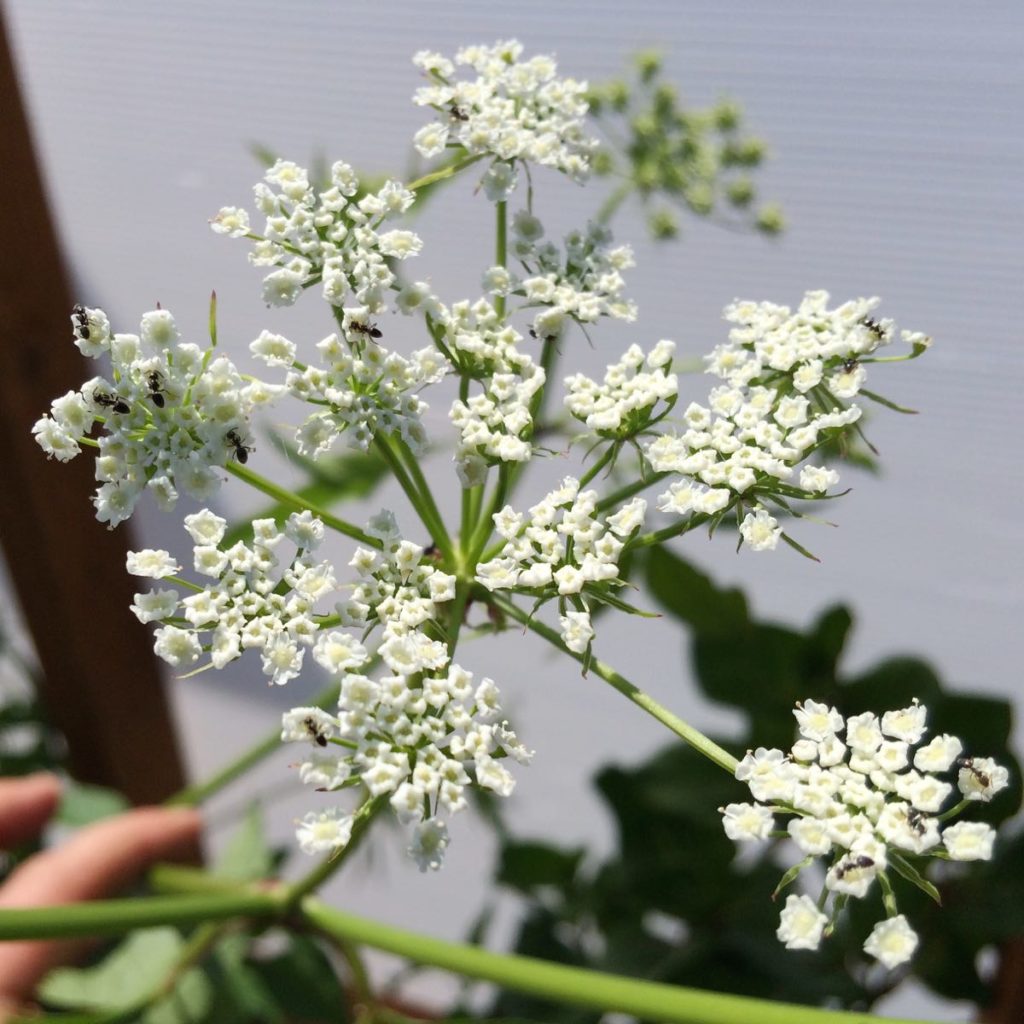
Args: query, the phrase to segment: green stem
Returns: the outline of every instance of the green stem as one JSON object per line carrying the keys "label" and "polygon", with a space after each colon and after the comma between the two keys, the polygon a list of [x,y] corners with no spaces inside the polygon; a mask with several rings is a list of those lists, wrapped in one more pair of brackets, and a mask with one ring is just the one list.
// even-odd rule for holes
{"label": "green stem", "polygon": [[596,507],[596,511],[604,511],[615,506],[667,478],[672,474],[668,472],[661,472],[640,479],[615,491],[599,501]]}
{"label": "green stem", "polygon": [[299,511],[309,511],[331,528],[367,546],[379,549],[383,546],[381,541],[371,537],[359,528],[335,516],[326,510],[263,477],[236,461],[229,461],[225,467],[235,476],[283,504],[294,508]]}
{"label": "green stem", "polygon": [[451,177],[464,168],[482,159],[484,154],[469,155],[417,179],[405,187],[411,191],[417,191]]}
{"label": "green stem", "polygon": [[448,630],[448,646],[449,656],[454,656],[471,590],[471,583],[459,579],[456,584],[456,596],[451,608]]}
{"label": "green stem", "polygon": [[502,463],[499,467],[497,481],[490,500],[479,519],[476,530],[464,555],[464,567],[467,572],[474,572],[481,554],[494,529],[493,516],[504,506],[513,472],[507,463]]}
{"label": "green stem", "polygon": [[280,897],[264,892],[237,891],[183,896],[157,896],[145,898],[96,901],[54,906],[0,910],[0,940],[26,940],[118,935],[140,928],[165,925],[186,926],[202,922],[241,917],[264,917],[277,915],[281,908]]}
{"label": "green stem", "polygon": [[431,537],[433,542],[441,552],[450,566],[455,564],[454,551],[446,530],[440,519],[434,516],[432,509],[418,489],[387,438],[379,436],[374,439],[374,444],[402,488]]}
{"label": "green stem", "polygon": [[[733,776],[739,761],[695,728],[665,708],[604,662],[594,658],[590,662],[590,669],[628,699],[659,721],[699,752]],[[511,617],[546,640],[553,646],[580,663],[585,663],[585,655],[569,651],[555,630],[534,618],[505,597],[495,594],[491,596],[495,604]]]}
{"label": "green stem", "polygon": [[290,911],[304,898],[314,892],[342,867],[358,847],[368,830],[370,822],[386,806],[388,798],[387,793],[365,800],[355,814],[352,830],[348,843],[340,850],[327,856],[321,863],[288,889],[284,907]]}
{"label": "green stem", "polygon": [[592,480],[597,476],[600,471],[614,459],[617,446],[613,443],[608,446],[605,452],[583,475],[578,482],[581,490]]}
{"label": "green stem", "polygon": [[453,552],[453,548],[442,516],[434,498],[431,488],[421,468],[419,459],[409,448],[405,441],[396,436],[396,441],[399,452],[430,512],[440,529],[444,537],[448,551]]}
{"label": "green stem", "polygon": [[[171,806],[198,806],[263,760],[277,749],[281,745],[280,728],[275,728],[272,732],[252,746],[207,780],[187,786],[167,799],[164,805]],[[337,700],[338,688],[337,684],[332,684],[316,696],[312,703],[317,706],[333,703]]]}
{"label": "green stem", "polygon": [[[496,265],[503,268],[507,268],[507,201],[499,201],[496,205],[496,240],[495,259]],[[506,313],[506,299],[504,295],[498,295],[495,300],[495,310],[500,318],[504,320]]]}
{"label": "green stem", "polygon": [[621,205],[633,190],[634,186],[632,180],[628,180],[623,183],[608,196],[597,212],[595,219],[598,224],[607,225]]}
{"label": "green stem", "polygon": [[704,514],[694,514],[688,519],[679,521],[659,530],[636,536],[626,544],[627,549],[631,549],[656,545],[683,534],[708,522],[711,517]]}
{"label": "green stem", "polygon": [[[675,986],[557,964],[523,956],[499,954],[398,929],[330,908],[312,898],[302,902],[303,917],[318,929],[342,940],[360,943],[426,964],[546,999],[675,1024],[877,1024],[872,1013],[826,1010],[800,1005],[754,999]],[[891,1020],[888,1024],[923,1024],[906,1020]]]}

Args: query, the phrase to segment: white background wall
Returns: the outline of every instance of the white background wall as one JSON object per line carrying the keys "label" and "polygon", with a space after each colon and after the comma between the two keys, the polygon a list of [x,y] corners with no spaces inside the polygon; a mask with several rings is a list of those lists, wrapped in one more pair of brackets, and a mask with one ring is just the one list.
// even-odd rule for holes
{"label": "white background wall", "polygon": [[[692,538],[685,551],[721,580],[744,583],[761,614],[804,624],[835,599],[853,602],[858,618],[849,664],[854,668],[895,652],[926,654],[959,686],[1011,695],[1019,689],[1022,546],[1019,539],[1022,348],[1017,313],[1024,220],[1021,202],[1022,12],[1017,3],[862,2],[844,5],[580,0],[508,4],[398,1],[368,3],[63,0],[7,0],[7,13],[50,192],[82,301],[105,308],[122,331],[159,300],[200,341],[210,288],[218,290],[223,343],[244,364],[247,343],[266,325],[308,345],[331,330],[325,310],[311,295],[293,311],[265,311],[242,244],[212,235],[205,222],[222,204],[247,203],[258,171],[245,146],[258,141],[301,163],[317,152],[372,170],[403,169],[409,138],[424,116],[408,100],[419,79],[408,60],[413,51],[516,36],[532,51],[555,52],[564,73],[597,81],[619,72],[629,52],[654,45],[664,50],[670,75],[695,104],[729,93],[745,105],[750,129],[768,139],[775,157],[759,179],[764,196],[782,201],[792,227],[777,244],[689,223],[681,248],[647,245],[636,218],[624,217],[617,233],[636,244],[639,266],[628,279],[642,317],[633,328],[599,330],[594,352],[577,338],[580,361],[593,373],[630,343],[673,337],[687,355],[703,353],[724,337],[720,308],[735,296],[795,303],[806,288],[828,288],[835,298],[880,293],[886,314],[937,339],[927,358],[890,372],[881,390],[922,411],[916,419],[878,414],[871,433],[884,455],[885,479],[857,478],[854,493],[833,508],[840,530],[803,525],[799,534],[824,560],[817,566],[785,550],[763,557]],[[471,667],[496,674],[525,739],[539,751],[513,798],[512,821],[522,832],[608,848],[612,831],[586,781],[607,760],[635,763],[668,738],[596,679],[584,680],[554,662],[538,644],[514,634],[465,656]],[[459,937],[484,898],[492,850],[469,819],[457,823],[446,870],[426,878],[405,862],[396,833],[330,891],[345,907],[439,935]],[[273,725],[276,715],[316,684],[269,692],[246,661],[245,669],[178,682],[171,689],[192,772],[202,776]],[[478,274],[491,249],[489,208],[466,184],[447,193],[418,225],[428,245],[416,264],[446,299],[476,294]],[[728,716],[695,702],[678,633],[660,623],[612,624],[600,644],[607,661],[628,664],[637,683],[702,726],[728,729]],[[255,785],[273,790],[272,828],[283,841],[313,798],[290,784],[284,756],[261,771]],[[540,213],[567,225],[583,220],[598,194],[546,187],[540,190]],[[181,546],[178,521],[149,511],[138,519],[147,544]],[[888,1010],[966,1020],[963,1010],[930,1007],[910,993],[888,1004]],[[250,494],[228,488],[220,507],[235,516],[257,508]],[[437,489],[451,488],[451,469],[442,456],[428,465]],[[389,326],[388,338],[423,344],[404,322]],[[444,437],[444,402],[436,401],[429,420]],[[247,794],[236,792],[218,806],[236,806]],[[5,239],[10,259],[19,240]]]}

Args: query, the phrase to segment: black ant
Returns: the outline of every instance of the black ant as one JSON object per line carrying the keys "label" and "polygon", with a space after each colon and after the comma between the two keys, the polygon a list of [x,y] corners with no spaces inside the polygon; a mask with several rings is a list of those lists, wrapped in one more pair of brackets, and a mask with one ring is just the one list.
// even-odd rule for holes
{"label": "black ant", "polygon": [[875,861],[871,858],[865,855],[861,855],[841,863],[836,868],[836,875],[837,879],[841,879],[848,873],[855,870],[862,870],[871,868],[875,865]]}
{"label": "black ant", "polygon": [[909,827],[913,829],[919,836],[924,835],[926,831],[925,820],[925,816],[923,812],[916,808],[911,808],[907,814],[907,820]]}
{"label": "black ant", "polygon": [[163,378],[160,372],[155,370],[148,373],[146,379],[147,387],[149,391],[149,396],[155,406],[162,409],[165,405],[165,400],[163,390]]}
{"label": "black ant", "polygon": [[541,337],[534,328],[531,327],[528,332],[531,337],[537,340],[543,340],[541,341],[552,343],[557,340],[557,335],[546,335]]}
{"label": "black ant", "polygon": [[991,779],[988,774],[977,767],[972,757],[962,757],[957,760],[957,764],[971,772],[982,787],[988,789],[991,785]]}
{"label": "black ant", "polygon": [[72,310],[72,317],[76,322],[74,328],[76,334],[83,340],[89,340],[90,336],[89,317],[87,312],[81,304],[76,304]]}
{"label": "black ant", "polygon": [[303,723],[310,734],[311,738],[321,747],[327,747],[329,742],[320,730],[315,719],[311,716],[304,719]]}
{"label": "black ant", "polygon": [[844,359],[842,363],[843,370],[847,373],[852,373],[857,369],[860,364],[856,357],[849,357]]}
{"label": "black ant", "polygon": [[232,455],[236,458],[239,463],[244,465],[247,462],[249,453],[255,450],[252,446],[247,446],[243,441],[236,430],[232,429],[225,435],[225,443],[232,448]]}
{"label": "black ant", "polygon": [[880,341],[884,339],[885,335],[885,330],[882,324],[877,320],[871,317],[866,316],[860,320],[861,324]]}
{"label": "black ant", "polygon": [[467,122],[469,118],[468,114],[458,105],[454,102],[452,102],[449,107],[449,115],[455,120],[461,122]]}
{"label": "black ant", "polygon": [[111,408],[115,413],[124,414],[130,412],[130,405],[120,395],[107,393],[102,391],[97,390],[92,393],[93,402],[100,407]]}
{"label": "black ant", "polygon": [[375,341],[381,339],[383,335],[374,323],[365,323],[357,321],[352,321],[349,325],[350,330],[366,336]]}

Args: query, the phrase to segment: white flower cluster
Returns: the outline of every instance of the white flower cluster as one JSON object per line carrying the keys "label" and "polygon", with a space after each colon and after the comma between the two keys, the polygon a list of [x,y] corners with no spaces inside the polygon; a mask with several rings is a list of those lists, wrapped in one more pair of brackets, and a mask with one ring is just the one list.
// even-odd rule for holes
{"label": "white flower cluster", "polygon": [[[838,483],[839,473],[824,466],[803,465],[797,486],[788,482],[796,467],[834,432],[856,423],[862,414],[859,406],[842,404],[857,394],[865,379],[863,360],[893,336],[892,323],[871,318],[878,299],[855,299],[833,310],[827,309],[828,294],[809,291],[797,311],[766,303],[738,302],[725,309],[726,318],[739,325],[730,331],[730,342],[715,349],[708,358],[708,371],[725,381],[710,392],[707,405],[692,402],[684,413],[686,432],[658,437],[645,447],[646,459],[656,471],[682,474],[659,499],[659,510],[678,515],[718,516],[737,503],[750,508],[741,526],[742,539],[754,550],[775,549],[783,530],[758,500],[764,496],[784,507],[787,498],[818,499]],[[902,333],[916,353],[928,346],[924,335]]]}
{"label": "white flower cluster", "polygon": [[502,295],[514,295],[525,299],[525,307],[543,307],[533,319],[531,330],[535,337],[551,341],[561,337],[569,320],[583,325],[593,323],[603,316],[628,322],[636,320],[636,304],[621,297],[626,284],[621,272],[635,265],[632,249],[626,245],[611,247],[611,230],[592,223],[583,231],[572,231],[564,240],[564,254],[553,242],[541,243],[544,231],[540,221],[528,211],[522,209],[513,218],[513,252],[526,271],[525,276],[517,275],[502,267],[493,267],[484,274],[484,289]]}
{"label": "white flower cluster", "polygon": [[455,595],[456,578],[424,560],[424,548],[402,538],[393,514],[385,509],[368,522],[367,534],[381,542],[382,550],[358,548],[349,564],[359,574],[360,580],[351,586],[351,595],[336,606],[343,625],[371,628],[375,625],[383,625],[385,632],[384,642],[437,619],[437,606],[453,600]]}
{"label": "white flower cluster", "polygon": [[[309,416],[295,434],[300,454],[316,457],[329,450],[342,432],[352,446],[366,451],[376,435],[399,434],[415,453],[425,448],[425,436],[421,418],[427,406],[416,393],[425,386],[439,381],[451,367],[433,346],[416,351],[408,359],[381,346],[372,335],[381,333],[369,318],[369,310],[366,306],[346,308],[341,319],[345,343],[334,333],[317,344],[323,366],[304,366],[290,371],[287,378],[288,393],[315,404],[319,410]],[[255,347],[266,339],[266,332],[252,345],[255,356],[262,357]],[[291,366],[295,349],[286,359]],[[274,354],[267,360],[283,358]]]}
{"label": "white flower cluster", "polygon": [[52,403],[50,413],[35,424],[32,432],[45,453],[66,462],[81,452],[80,444],[98,422],[105,430],[95,441],[97,490],[93,499],[99,521],[115,526],[130,517],[143,491],[150,490],[164,510],[174,507],[180,490],[201,500],[218,490],[222,477],[214,470],[232,457],[244,462],[250,450],[249,427],[253,409],[278,397],[282,388],[242,379],[231,360],[180,340],[179,331],[169,311],[159,309],[143,315],[139,335],[113,333],[104,311],[77,306],[72,318],[76,346],[88,357],[110,356],[112,381],[98,375]]}
{"label": "white flower cluster", "polygon": [[[317,708],[296,708],[284,715],[282,739],[312,742],[314,755],[300,766],[301,781],[329,791],[361,783],[372,798],[387,797],[400,822],[416,825],[410,851],[422,869],[440,867],[449,836],[441,814],[451,815],[467,806],[465,790],[472,783],[507,797],[515,781],[500,761],[508,755],[525,764],[531,756],[501,718],[498,689],[489,678],[474,686],[472,674],[451,662],[447,647],[422,630],[436,617],[437,607],[455,596],[455,578],[424,562],[422,548],[401,538],[392,515],[383,511],[369,523],[367,533],[382,540],[383,550],[358,549],[351,563],[362,576],[349,599],[338,606],[342,625],[384,628],[377,654],[390,673],[375,681],[366,675],[372,657],[356,637],[337,629],[320,635],[314,654],[321,666],[342,677],[338,714],[334,717]],[[308,853],[333,850],[348,843],[355,816],[334,808],[308,814],[297,831],[301,847]]]}
{"label": "white flower cluster", "polygon": [[[602,385],[580,373],[565,378],[566,395],[564,401],[571,414],[600,436],[620,441],[635,437],[672,410],[678,391],[677,375],[670,372],[676,344],[663,339],[645,356],[639,346],[633,344],[617,363],[608,366]],[[655,406],[660,402],[667,403],[655,418]]]}
{"label": "white flower cluster", "polygon": [[[834,708],[810,699],[795,709],[800,735],[789,753],[762,747],[746,754],[735,771],[736,778],[747,784],[756,803],[735,803],[722,809],[726,834],[734,840],[761,840],[775,835],[775,814],[792,814],[785,832],[806,858],[787,878],[811,864],[815,857],[827,858],[824,895],[818,904],[806,895],[788,897],[777,934],[789,949],[816,949],[832,926],[824,908],[828,893],[834,894],[833,921],[847,898],[865,898],[877,878],[883,888],[888,919],[877,925],[863,948],[890,969],[910,959],[918,940],[903,915],[897,914],[888,873],[890,867],[903,877],[919,877],[906,857],[936,856],[955,861],[990,860],[996,832],[988,824],[965,821],[946,826],[945,821],[974,801],[987,801],[1008,785],[1008,771],[988,758],[964,757],[960,739],[943,733],[922,744],[926,728],[926,708],[918,703],[877,716],[871,712],[845,718]],[[958,789],[961,800],[953,809],[942,811],[947,801]],[[956,772],[955,783],[942,777]]]}
{"label": "white flower cluster", "polygon": [[[413,142],[420,154],[429,158],[440,154],[448,147],[462,147],[469,155],[495,157],[483,178],[484,190],[493,201],[505,200],[517,182],[517,159],[555,168],[576,180],[584,180],[589,170],[589,156],[598,143],[586,134],[583,123],[587,111],[586,82],[557,78],[557,65],[550,56],[537,56],[520,62],[523,47],[514,40],[490,46],[471,46],[458,51],[453,62],[439,54],[421,50],[412,60],[430,78],[430,84],[419,88],[413,98],[416,105],[433,107],[441,117],[418,131]],[[456,81],[457,66],[471,68],[478,77]]]}
{"label": "white flower cluster", "polygon": [[[223,550],[226,521],[207,509],[184,518],[185,527],[194,542],[194,571],[216,581],[206,586],[191,585],[194,592],[182,600],[176,590],[161,589],[135,595],[134,613],[144,623],[159,621],[166,623],[156,631],[154,649],[158,656],[176,668],[189,668],[207,651],[212,667],[219,669],[240,656],[245,649],[256,648],[261,652],[262,670],[271,683],[284,684],[300,673],[306,648],[314,646],[313,658],[330,669],[336,654],[324,651],[329,641],[321,634],[313,612],[317,602],[336,591],[335,572],[328,561],[316,562],[312,555],[324,536],[323,524],[308,512],[291,514],[281,530],[271,518],[252,521],[253,539],[251,546],[240,541]],[[161,579],[175,575],[180,569],[166,551],[145,550],[129,553],[127,567],[132,575]],[[276,550],[286,538],[297,548],[284,569]]]}
{"label": "white flower cluster", "polygon": [[377,314],[386,308],[385,295],[397,280],[387,260],[404,260],[420,252],[422,240],[412,231],[398,229],[382,231],[383,223],[404,213],[414,203],[415,195],[398,181],[388,181],[378,192],[361,195],[358,176],[350,165],[340,161],[332,165],[330,187],[318,192],[310,183],[308,172],[291,161],[279,160],[266,172],[264,181],[254,187],[255,204],[266,219],[263,236],[251,232],[246,210],[225,206],[210,223],[214,231],[234,237],[246,237],[256,241],[249,259],[256,266],[273,268],[263,280],[263,299],[271,306],[291,306],[306,288],[321,282],[324,300],[339,308],[350,298]]}
{"label": "white flower cluster", "polygon": [[506,325],[490,303],[482,299],[475,303],[461,302],[440,310],[438,320],[432,324],[436,338],[460,373],[470,376],[482,385],[483,393],[455,400],[448,416],[462,434],[456,458],[463,485],[468,487],[480,483],[487,466],[503,462],[525,462],[532,456],[531,436],[533,429],[531,402],[545,383],[545,371],[519,346],[523,339],[512,327]]}
{"label": "white flower cluster", "polygon": [[620,585],[618,561],[626,542],[643,524],[646,502],[637,497],[602,522],[596,511],[598,495],[594,490],[581,491],[578,480],[567,476],[559,487],[522,515],[507,506],[493,516],[497,534],[506,541],[497,557],[478,565],[475,579],[490,591],[513,590],[528,593],[542,601],[558,597],[561,604],[574,606],[560,617],[562,641],[575,653],[585,652],[594,635],[584,593],[601,602],[616,603],[610,591]]}

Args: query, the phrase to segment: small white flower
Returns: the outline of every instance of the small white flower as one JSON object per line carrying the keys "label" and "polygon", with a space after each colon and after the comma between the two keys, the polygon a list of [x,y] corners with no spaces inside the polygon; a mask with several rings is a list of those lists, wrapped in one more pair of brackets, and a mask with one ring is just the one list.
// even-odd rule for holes
{"label": "small white flower", "polygon": [[915,952],[919,942],[918,937],[909,925],[904,915],[901,914],[876,924],[864,945],[864,950],[890,970],[910,960]]}
{"label": "small white flower", "polygon": [[761,840],[769,838],[775,824],[773,815],[768,808],[760,805],[745,803],[732,803],[720,809],[723,816],[724,829],[729,838],[736,841]]}
{"label": "small white flower", "polygon": [[176,574],[181,568],[166,550],[158,549],[144,549],[137,552],[128,552],[126,560],[126,567],[129,574],[156,579],[164,578]]}
{"label": "small white flower", "polygon": [[814,901],[807,895],[788,895],[785,906],[780,915],[780,924],[775,935],[790,949],[804,949],[815,950],[819,947],[825,926],[828,922],[828,916],[820,911]]}
{"label": "small white flower", "polygon": [[974,801],[989,802],[995,794],[1005,788],[1009,783],[1009,774],[1006,768],[998,765],[992,758],[962,758],[958,762],[961,766],[958,775],[958,787],[965,798]]}
{"label": "small white flower", "polygon": [[415,859],[421,871],[438,870],[442,865],[449,838],[446,825],[437,818],[430,818],[418,825],[414,831],[412,843],[408,849],[408,854]]}
{"label": "small white flower", "polygon": [[926,729],[926,708],[915,700],[911,706],[899,710],[889,711],[882,716],[881,729],[884,735],[913,744],[919,742]]}
{"label": "small white flower", "polygon": [[951,859],[958,861],[991,860],[996,833],[988,824],[976,822],[960,822],[946,828],[942,833],[942,841]]}
{"label": "small white flower", "polygon": [[740,532],[745,543],[754,551],[774,550],[777,546],[782,530],[777,521],[762,507],[746,515],[740,526]]}
{"label": "small white flower", "polygon": [[297,834],[300,847],[304,853],[311,855],[329,852],[342,848],[350,841],[354,817],[343,813],[340,809],[331,809],[320,813],[312,812],[306,815],[299,824]]}

